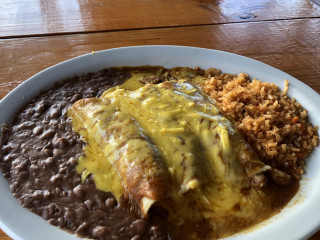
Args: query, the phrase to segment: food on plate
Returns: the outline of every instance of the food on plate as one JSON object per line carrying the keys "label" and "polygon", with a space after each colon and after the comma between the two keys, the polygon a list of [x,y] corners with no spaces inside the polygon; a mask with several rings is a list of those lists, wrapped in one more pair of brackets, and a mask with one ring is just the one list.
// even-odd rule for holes
{"label": "food on plate", "polygon": [[293,98],[289,98],[287,94],[289,81],[285,81],[284,91],[280,91],[276,85],[265,82],[261,82],[255,79],[251,81],[246,74],[241,74],[233,76],[217,73],[215,69],[207,71],[208,80],[202,84],[203,89],[206,93],[217,101],[222,112],[236,121],[237,128],[244,134],[247,140],[255,150],[259,156],[259,158],[272,167],[282,171],[281,175],[278,171],[270,171],[270,177],[279,184],[286,185],[292,177],[299,180],[304,171],[303,169],[304,163],[303,159],[309,155],[313,148],[317,146],[319,141],[318,131],[318,127],[313,127],[311,123],[307,121],[307,111]]}
{"label": "food on plate", "polygon": [[[98,148],[97,153],[103,152],[105,158],[98,158],[91,154],[80,160],[80,164],[85,167],[80,170],[87,175],[89,170],[95,180],[96,171],[101,172],[101,168],[95,166],[102,166],[107,160],[114,167],[123,185],[98,180],[97,186],[106,185],[111,186],[111,192],[119,193],[116,186],[120,186],[123,192],[121,196],[127,195],[139,205],[143,217],[147,216],[148,211],[152,204],[157,203],[161,205],[161,200],[172,198],[178,208],[188,197],[187,192],[193,189],[192,195],[206,196],[207,201],[212,201],[209,205],[216,204],[228,209],[239,203],[240,193],[243,188],[247,188],[251,185],[264,185],[266,180],[262,173],[271,168],[262,163],[236,130],[231,122],[221,114],[215,105],[192,84],[188,82],[175,82],[171,81],[155,85],[149,84],[134,91],[126,90],[119,88],[112,88],[108,90],[99,98],[80,99],[68,111],[73,123],[73,129],[81,135],[87,143],[87,147],[94,149]],[[175,209],[174,216],[178,210],[185,216],[184,210]],[[103,174],[109,174],[106,168]],[[194,204],[202,204],[196,200]]]}
{"label": "food on plate", "polygon": [[[282,209],[299,189],[299,179],[303,165],[296,161],[302,161],[318,143],[317,127],[313,127],[307,120],[307,114],[300,105],[273,86],[253,81],[254,85],[243,75],[221,74],[218,70],[210,69],[206,71],[201,69],[179,68],[168,69],[147,66],[111,68],[66,80],[35,98],[18,112],[13,122],[2,126],[1,137],[0,165],[13,193],[25,207],[46,219],[50,223],[84,237],[99,239],[213,239],[229,236],[268,218]],[[271,108],[270,104],[283,115],[276,124],[289,130],[287,136],[267,125],[275,125],[267,116]],[[265,109],[250,102],[258,91],[268,93],[257,98]],[[270,145],[264,145],[260,132],[264,129],[271,132],[264,136]],[[275,143],[279,148],[276,154],[264,146],[273,147]],[[259,115],[250,115],[250,108],[257,114],[264,114],[265,120]],[[280,133],[281,141],[270,130]],[[281,153],[284,143],[289,150]],[[269,153],[273,153],[272,161],[268,159]],[[288,154],[288,160],[286,164],[284,154]],[[277,107],[275,98],[282,107]],[[283,127],[288,125],[288,118],[291,123],[290,127]],[[256,139],[249,137],[256,134]],[[296,152],[295,147],[302,149]],[[246,112],[241,111],[242,105]]]}
{"label": "food on plate", "polygon": [[[167,198],[171,191],[171,185],[166,167],[160,156],[159,151],[144,133],[139,123],[126,111],[120,111],[118,102],[124,100],[116,96],[113,100],[105,99],[93,98],[78,100],[69,110],[69,117],[71,117],[73,122],[73,129],[81,135],[86,141],[88,145],[85,147],[84,156],[80,161],[79,166],[84,165],[84,174],[92,173],[94,179],[98,184],[96,186],[105,185],[116,196],[118,201],[126,192],[127,198],[131,199],[133,204],[137,204],[141,212],[142,216],[146,216],[149,209],[153,203],[161,199]],[[103,176],[109,176],[111,172],[114,179],[111,181],[106,181]],[[94,155],[98,154],[104,154],[104,158],[98,158]],[[102,173],[102,180],[95,179],[101,175],[98,173]],[[86,154],[88,148],[90,148],[91,154]],[[101,168],[102,165],[107,165],[105,169]]]}

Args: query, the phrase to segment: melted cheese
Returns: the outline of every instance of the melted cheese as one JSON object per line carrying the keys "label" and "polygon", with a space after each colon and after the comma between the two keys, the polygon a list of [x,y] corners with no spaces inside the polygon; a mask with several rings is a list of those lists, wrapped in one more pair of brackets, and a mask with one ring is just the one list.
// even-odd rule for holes
{"label": "melted cheese", "polygon": [[[112,144],[107,146],[111,149],[107,149],[101,145],[101,135],[97,135],[93,129],[96,124],[105,124],[106,120],[117,115],[120,119],[124,117],[136,121],[140,129],[157,148],[173,186],[169,196],[165,199],[161,199],[157,203],[168,210],[171,221],[179,225],[191,220],[199,221],[204,217],[210,219],[218,225],[224,223],[230,214],[240,217],[255,218],[257,214],[256,210],[260,207],[256,201],[259,197],[259,193],[252,189],[244,196],[240,190],[249,187],[249,181],[239,161],[240,153],[247,147],[231,122],[220,113],[213,101],[204,96],[194,85],[182,80],[177,82],[166,82],[156,85],[146,85],[137,89],[134,84],[137,78],[122,85],[107,90],[99,99],[90,103],[84,112],[88,116],[86,121],[77,117],[76,109],[70,110],[68,115],[72,117],[73,129],[82,136],[87,143],[84,156],[79,159],[77,170],[85,178],[89,172],[93,175],[97,188],[104,191],[110,191],[118,198],[124,195],[126,190],[123,186],[123,181],[119,172],[115,171],[113,161],[109,159],[107,152],[112,151]],[[127,159],[137,158],[134,152],[126,156]],[[125,123],[120,121],[122,128],[130,127],[129,122]],[[155,202],[146,200],[148,209]],[[143,142],[136,141],[139,148],[143,148]],[[241,211],[235,212],[234,207],[238,205]],[[95,120],[97,115],[101,115],[98,122]],[[134,160],[129,164],[138,164]]]}
{"label": "melted cheese", "polygon": [[[106,158],[104,153],[96,139],[91,137],[89,133],[86,129],[92,128],[92,125],[87,125],[91,123],[84,121],[77,113],[74,108],[70,108],[68,114],[72,118],[73,128],[74,131],[79,133],[87,144],[83,149],[84,153],[79,159],[76,167],[76,171],[81,174],[82,183],[90,174],[95,173],[92,175],[97,188],[102,191],[108,192],[112,192],[118,201],[124,192],[124,189],[120,178],[110,161],[106,161]],[[96,101],[90,105],[91,113],[104,110],[97,103]]]}
{"label": "melted cheese", "polygon": [[154,146],[143,133],[138,123],[125,111],[120,111],[120,107],[117,101],[111,101],[103,99],[83,99],[74,104],[69,110],[69,114],[74,120],[74,130],[79,132],[85,139],[88,144],[85,148],[85,155],[80,158],[77,170],[82,171],[82,179],[91,172],[97,187],[101,190],[108,190],[114,193],[118,200],[125,194],[139,205],[141,214],[145,217],[150,207],[154,202],[167,197],[170,191],[170,186],[168,174],[156,148]]}

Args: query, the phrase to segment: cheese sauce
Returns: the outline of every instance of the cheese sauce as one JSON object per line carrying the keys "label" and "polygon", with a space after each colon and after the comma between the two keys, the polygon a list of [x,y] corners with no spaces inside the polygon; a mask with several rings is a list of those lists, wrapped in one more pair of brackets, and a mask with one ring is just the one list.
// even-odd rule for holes
{"label": "cheese sauce", "polygon": [[[188,81],[182,80],[154,85],[150,84],[143,85],[137,81],[142,76],[133,74],[132,78],[128,80],[122,85],[109,89],[99,99],[90,99],[85,102],[77,103],[68,111],[73,123],[73,129],[81,135],[87,144],[84,150],[84,154],[79,160],[77,171],[82,174],[83,180],[91,173],[98,189],[111,192],[119,199],[131,191],[123,170],[135,167],[142,162],[136,160],[142,151],[149,152],[151,147],[145,142],[149,142],[159,151],[162,171],[167,171],[170,184],[166,187],[169,192],[165,197],[152,198],[144,196],[137,197],[140,208],[146,217],[148,209],[153,205],[160,206],[167,210],[169,215],[169,221],[176,226],[186,226],[191,223],[206,222],[212,231],[205,234],[209,239],[214,238],[217,233],[222,236],[231,234],[235,229],[229,230],[224,227],[240,220],[244,223],[239,224],[239,229],[249,223],[262,221],[272,210],[264,202],[264,193],[260,189],[250,188],[250,176],[246,175],[241,158],[244,152],[250,151],[250,147],[244,141],[229,119],[225,118],[216,107],[214,101],[205,96],[197,87]],[[106,137],[115,126],[121,128],[124,135],[142,134],[146,141],[136,141],[130,146],[131,150],[126,153],[126,159],[122,159],[121,168],[115,162],[116,157],[109,158],[113,148],[125,144],[124,137]],[[158,174],[152,174],[155,170],[150,168],[149,172],[143,174],[155,178]],[[195,232],[188,235],[189,239],[198,238],[199,234]],[[151,166],[156,160],[151,154],[149,159]],[[261,172],[271,168],[264,165]],[[139,201],[140,198],[147,199],[147,202]],[[249,155],[255,161],[256,155]],[[159,189],[155,188],[154,193]]]}

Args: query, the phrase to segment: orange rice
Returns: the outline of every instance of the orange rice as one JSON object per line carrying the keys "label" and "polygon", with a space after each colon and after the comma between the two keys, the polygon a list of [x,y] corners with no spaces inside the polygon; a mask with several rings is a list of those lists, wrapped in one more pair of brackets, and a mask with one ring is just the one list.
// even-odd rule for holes
{"label": "orange rice", "polygon": [[303,173],[304,159],[319,143],[318,127],[314,127],[308,120],[307,111],[293,98],[288,97],[287,92],[289,82],[285,80],[285,86],[283,92],[274,84],[260,81],[255,79],[251,81],[247,75],[242,73],[238,75],[222,74],[217,69],[208,69],[204,75],[209,79],[202,84],[203,91],[216,100],[222,112],[226,115],[235,120],[237,127],[251,145],[256,151],[263,162],[288,174],[295,178],[299,179]]}

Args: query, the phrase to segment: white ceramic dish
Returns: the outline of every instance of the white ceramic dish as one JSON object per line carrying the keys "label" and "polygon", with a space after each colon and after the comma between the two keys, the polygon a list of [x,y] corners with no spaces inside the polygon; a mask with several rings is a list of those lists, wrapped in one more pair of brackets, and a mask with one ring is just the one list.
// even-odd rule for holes
{"label": "white ceramic dish", "polygon": [[[218,68],[227,73],[237,73],[244,72],[257,79],[275,83],[281,87],[283,86],[283,79],[290,80],[289,95],[296,98],[309,112],[310,120],[314,125],[320,126],[320,95],[303,83],[285,73],[270,66],[252,59],[230,53],[206,49],[177,46],[142,46],[140,47],[130,47],[106,50],[88,54],[57,64],[33,76],[8,94],[0,103],[0,124],[10,122],[17,109],[42,90],[50,88],[54,83],[62,79],[83,73],[97,71],[106,67],[117,66],[161,65],[165,67],[186,66],[193,67],[198,66],[205,69],[211,67]],[[320,189],[319,185],[320,179],[320,148],[318,147],[307,160],[307,171],[301,184],[301,188],[298,193],[285,209],[279,214],[248,231],[233,236],[227,239],[240,240],[250,240],[257,239],[261,240],[278,239],[305,239],[316,231],[320,226]],[[0,179],[0,227],[10,236],[14,239],[32,240],[39,239],[54,240],[58,239],[71,240],[79,239],[77,237],[49,224],[40,217],[23,208],[11,194],[7,182],[1,174]]]}

